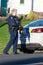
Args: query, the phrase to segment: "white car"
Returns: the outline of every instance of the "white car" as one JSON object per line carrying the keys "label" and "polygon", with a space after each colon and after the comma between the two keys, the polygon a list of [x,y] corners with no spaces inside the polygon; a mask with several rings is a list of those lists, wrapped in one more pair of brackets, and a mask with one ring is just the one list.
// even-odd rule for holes
{"label": "white car", "polygon": [[39,20],[33,21],[33,22],[25,26],[24,27],[24,36],[23,34],[19,34],[18,32],[18,48],[20,48],[25,51],[26,49],[26,51],[29,50],[29,52],[35,52],[33,51],[40,49],[38,50],[43,49],[43,19],[41,19]]}

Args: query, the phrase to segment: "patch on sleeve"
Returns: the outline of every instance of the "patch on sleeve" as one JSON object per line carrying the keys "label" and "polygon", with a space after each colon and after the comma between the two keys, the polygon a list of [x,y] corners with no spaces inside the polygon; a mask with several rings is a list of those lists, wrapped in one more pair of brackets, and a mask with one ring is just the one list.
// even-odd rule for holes
{"label": "patch on sleeve", "polygon": [[10,18],[13,19],[13,17]]}

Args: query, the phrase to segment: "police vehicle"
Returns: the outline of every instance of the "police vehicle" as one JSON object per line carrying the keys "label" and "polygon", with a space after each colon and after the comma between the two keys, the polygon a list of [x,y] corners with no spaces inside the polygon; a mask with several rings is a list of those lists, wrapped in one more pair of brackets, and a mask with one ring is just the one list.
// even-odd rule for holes
{"label": "police vehicle", "polygon": [[32,53],[36,50],[42,50],[43,48],[43,19],[38,19],[40,20],[33,21],[32,23],[28,24],[25,26],[24,27],[24,34],[20,34],[18,31],[18,48],[22,48],[20,49],[24,50],[24,52],[28,50],[28,52],[32,52]]}

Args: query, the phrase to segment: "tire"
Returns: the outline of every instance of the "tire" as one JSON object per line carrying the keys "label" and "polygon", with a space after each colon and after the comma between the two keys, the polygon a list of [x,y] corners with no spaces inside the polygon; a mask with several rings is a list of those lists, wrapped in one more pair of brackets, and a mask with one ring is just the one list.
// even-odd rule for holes
{"label": "tire", "polygon": [[23,48],[19,50],[25,53],[30,54],[34,53],[35,50],[30,50],[26,48]]}

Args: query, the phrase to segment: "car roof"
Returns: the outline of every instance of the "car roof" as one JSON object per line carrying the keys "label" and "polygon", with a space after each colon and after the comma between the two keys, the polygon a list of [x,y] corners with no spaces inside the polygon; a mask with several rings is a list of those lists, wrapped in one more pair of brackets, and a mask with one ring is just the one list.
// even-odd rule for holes
{"label": "car roof", "polygon": [[43,19],[40,19],[33,21],[29,24],[25,25],[24,28],[34,27],[43,26]]}

